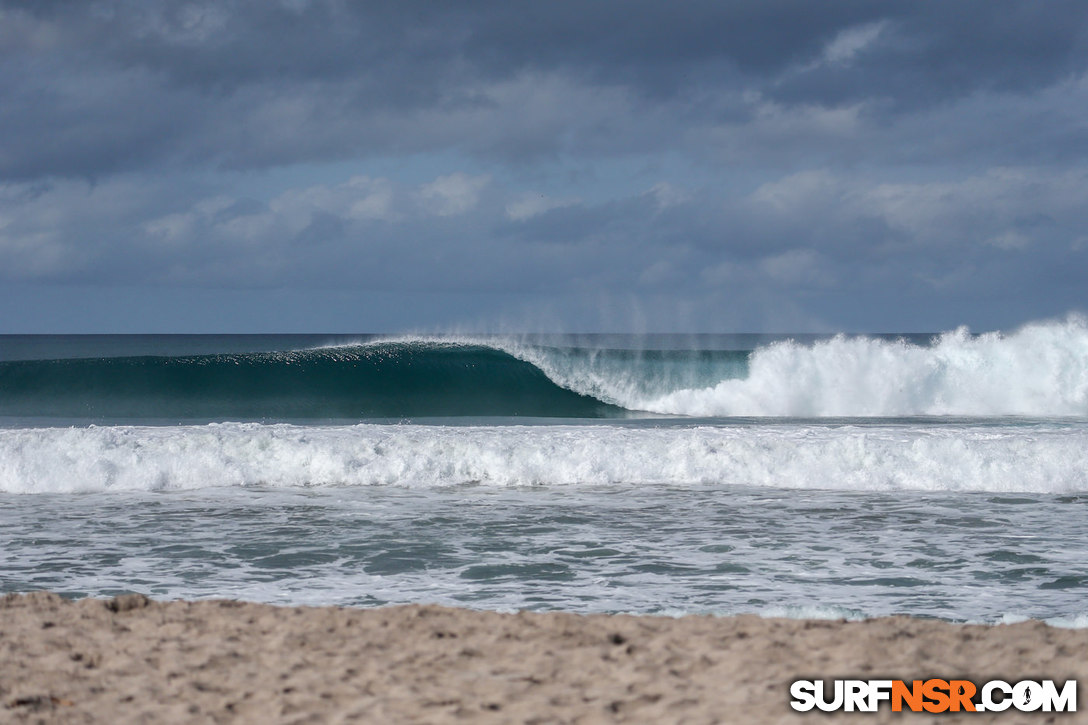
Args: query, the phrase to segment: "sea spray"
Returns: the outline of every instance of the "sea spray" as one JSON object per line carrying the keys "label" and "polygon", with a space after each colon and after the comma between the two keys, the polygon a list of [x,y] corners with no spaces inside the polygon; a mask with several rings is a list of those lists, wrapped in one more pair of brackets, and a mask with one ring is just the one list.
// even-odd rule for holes
{"label": "sea spray", "polygon": [[[788,338],[748,350],[619,350],[604,348],[544,346],[520,339],[443,338],[401,339],[401,344],[489,345],[533,365],[560,387],[627,410],[696,417],[764,416],[779,417],[1023,416],[1088,416],[1088,320],[1073,314],[1063,321],[1034,322],[1008,334],[997,332],[973,335],[964,327],[932,337],[923,343],[896,336],[837,335],[829,339],[800,342]],[[367,344],[377,347],[388,342],[376,341]]]}
{"label": "sea spray", "polygon": [[0,338],[0,552],[2,592],[46,588],[73,596],[108,596],[133,589],[158,597],[242,597],[282,603],[381,604],[427,600],[485,608],[692,613],[774,612],[806,617],[813,611],[916,615],[991,622],[1018,615],[1083,625],[1088,549],[1088,423],[1082,405],[1085,325],[1075,317],[1002,335],[806,336],[701,336],[692,349],[681,336],[559,336],[383,339],[306,336]]}
{"label": "sea spray", "polygon": [[205,355],[117,357],[0,361],[0,418],[44,418],[79,422],[116,423],[152,419],[177,422],[255,421],[313,421],[497,416],[591,418],[654,414],[696,417],[833,417],[972,416],[1088,417],[1088,324],[1078,316],[1062,322],[1035,323],[1010,334],[990,333],[973,337],[965,328],[923,340],[878,336],[841,336],[813,341],[780,340],[748,349],[631,349],[497,337],[389,338],[290,351]]}
{"label": "sea spray", "polygon": [[746,378],[722,381],[710,387],[669,392],[657,398],[628,402],[633,406],[657,412],[702,416],[868,416],[955,415],[978,416],[1088,416],[1088,326],[1083,318],[1074,317],[1063,323],[1031,324],[1012,334],[990,333],[973,337],[964,328],[938,336],[930,346],[920,346],[901,340],[840,336],[808,346],[790,342],[776,343],[754,351]]}

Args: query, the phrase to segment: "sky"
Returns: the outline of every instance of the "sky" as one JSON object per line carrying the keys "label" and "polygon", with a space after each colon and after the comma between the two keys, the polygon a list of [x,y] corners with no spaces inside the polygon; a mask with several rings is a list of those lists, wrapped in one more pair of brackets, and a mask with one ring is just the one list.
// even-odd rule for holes
{"label": "sky", "polygon": [[483,331],[721,332],[889,332],[1006,329],[1088,308],[1088,2],[922,2],[830,0],[455,2],[313,0],[103,1],[0,0],[0,333],[175,333]]}

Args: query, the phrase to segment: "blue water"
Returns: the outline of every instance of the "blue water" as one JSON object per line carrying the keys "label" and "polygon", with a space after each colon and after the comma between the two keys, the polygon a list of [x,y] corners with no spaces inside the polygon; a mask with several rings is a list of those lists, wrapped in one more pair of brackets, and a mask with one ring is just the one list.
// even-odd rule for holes
{"label": "blue water", "polygon": [[1076,318],[997,335],[833,336],[578,336],[457,338],[349,336],[220,336],[0,337],[0,592],[48,589],[79,598],[136,590],[160,598],[236,597],[276,603],[374,605],[422,600],[499,610],[536,609],[672,614],[753,612],[791,616],[867,616],[899,613],[988,623],[1032,616],[1076,627],[1088,624],[1088,361],[1088,328]]}

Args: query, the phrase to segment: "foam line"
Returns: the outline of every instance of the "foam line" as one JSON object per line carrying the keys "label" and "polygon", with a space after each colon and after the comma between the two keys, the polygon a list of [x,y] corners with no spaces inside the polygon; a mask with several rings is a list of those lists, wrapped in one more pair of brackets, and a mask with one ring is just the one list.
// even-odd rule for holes
{"label": "foam line", "polygon": [[229,423],[198,426],[156,427],[124,426],[0,430],[0,491],[17,493],[189,489],[224,486],[379,486],[442,487],[476,483],[487,486],[675,485],[736,484],[804,489],[1013,491],[1053,493],[1088,491],[1088,427],[1083,424],[1004,426],[826,426],[813,424],[680,427],[636,427],[619,425],[470,427],[399,425],[307,426]]}

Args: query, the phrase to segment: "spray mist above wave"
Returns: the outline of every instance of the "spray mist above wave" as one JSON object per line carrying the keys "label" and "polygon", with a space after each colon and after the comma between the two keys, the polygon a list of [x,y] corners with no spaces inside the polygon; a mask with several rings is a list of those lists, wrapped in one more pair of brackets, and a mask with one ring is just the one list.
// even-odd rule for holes
{"label": "spray mist above wave", "polygon": [[748,374],[750,350],[727,350],[680,348],[658,349],[597,347],[549,344],[513,337],[443,336],[406,336],[377,339],[352,346],[342,346],[343,350],[360,349],[383,350],[416,349],[442,350],[452,354],[476,348],[493,349],[532,366],[559,388],[602,403],[631,411],[658,412],[641,403],[675,392],[712,386],[726,379],[742,378]]}
{"label": "spray mist above wave", "polygon": [[1011,333],[987,333],[973,337],[965,327],[936,336],[928,346],[899,339],[842,335],[808,344],[786,340],[760,347],[740,358],[688,359],[672,369],[651,364],[654,354],[645,352],[622,361],[609,351],[572,353],[509,341],[488,343],[536,366],[560,387],[630,410],[686,416],[819,417],[988,416],[1088,417],[1088,321],[1075,315],[1064,321],[1033,323]]}
{"label": "spray mist above wave", "polygon": [[474,484],[486,486],[667,485],[736,485],[799,489],[983,491],[1064,493],[1088,491],[1088,427],[1081,423],[1010,426],[832,426],[812,424],[638,427],[610,425],[502,426],[440,426],[361,424],[349,426],[301,426],[284,424],[230,423],[198,426],[0,429],[0,492],[33,493],[123,490],[151,491],[230,487],[390,486],[428,488]]}
{"label": "spray mist above wave", "polygon": [[750,358],[748,375],[742,379],[724,380],[709,388],[680,390],[656,398],[629,402],[635,407],[658,412],[703,416],[878,416],[947,415],[982,416],[1020,415],[1031,416],[1088,416],[1088,324],[1083,317],[1070,317],[1067,321],[1030,324],[1010,334],[990,333],[972,337],[965,328],[942,334],[927,346],[865,337],[855,338],[838,337],[806,346],[786,341],[755,350]]}
{"label": "spray mist above wave", "polygon": [[843,336],[812,342],[781,341],[748,349],[613,349],[575,343],[542,344],[540,340],[492,337],[401,337],[282,352],[0,361],[0,416],[100,422],[263,420],[272,421],[493,416],[596,418],[644,413],[709,417],[812,417],[993,416],[1088,417],[1088,322],[1072,316],[1064,322],[1035,323],[1010,334],[970,335],[965,328],[944,334],[926,344],[885,337]]}

